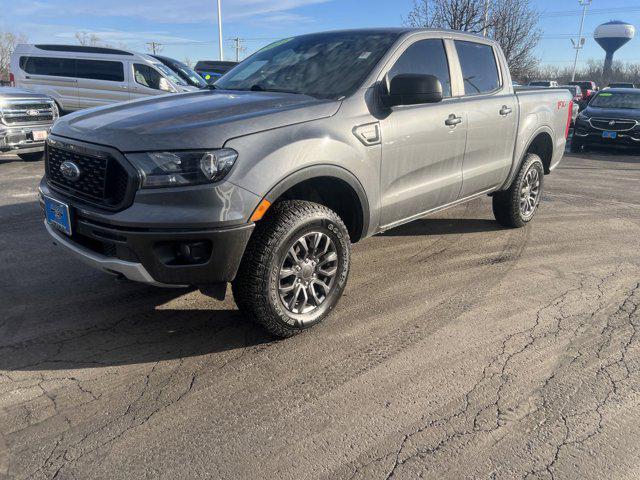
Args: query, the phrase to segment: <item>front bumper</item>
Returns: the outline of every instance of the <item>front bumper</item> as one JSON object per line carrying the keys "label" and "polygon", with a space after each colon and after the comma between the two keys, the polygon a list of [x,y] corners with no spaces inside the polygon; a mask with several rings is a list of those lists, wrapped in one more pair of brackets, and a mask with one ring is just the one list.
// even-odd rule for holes
{"label": "front bumper", "polygon": [[640,147],[640,129],[636,128],[625,131],[616,131],[616,139],[607,138],[603,138],[603,130],[593,128],[588,124],[583,121],[578,121],[574,129],[573,135],[573,139],[583,145],[604,146],[623,146]]}
{"label": "front bumper", "polygon": [[[89,210],[71,199],[51,190],[43,180],[40,187],[41,205],[44,209],[43,194],[68,204],[72,213],[72,235],[68,236],[54,229],[45,221],[45,226],[54,243],[95,268],[139,282],[162,286],[208,285],[232,281],[235,277],[247,243],[255,225],[251,223],[212,225],[202,226],[204,218],[196,221],[197,214],[183,203],[181,217],[173,216],[174,210],[167,204],[163,210],[159,204],[152,208],[146,206],[146,222],[133,223],[143,205],[136,201],[129,209],[114,214]],[[184,221],[184,217],[192,219],[191,225],[169,223],[169,219]],[[198,254],[192,258],[184,255],[186,244],[190,253],[197,250]],[[166,191],[165,204],[177,195]],[[209,220],[217,205],[210,204]],[[118,222],[114,220],[128,216],[128,222]],[[161,209],[165,214],[160,216]]]}
{"label": "front bumper", "polygon": [[33,153],[44,151],[45,145],[45,141],[33,141],[33,131],[45,130],[49,130],[52,124],[45,124],[10,127],[0,124],[0,152]]}

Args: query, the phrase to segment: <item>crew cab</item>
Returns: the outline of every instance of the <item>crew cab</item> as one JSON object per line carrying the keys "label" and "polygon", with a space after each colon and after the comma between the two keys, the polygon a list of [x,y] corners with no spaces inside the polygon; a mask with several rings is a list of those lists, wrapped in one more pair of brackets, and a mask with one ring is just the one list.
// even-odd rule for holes
{"label": "crew cab", "polygon": [[449,31],[399,28],[335,31],[288,38],[264,47],[218,80],[213,90],[141,100],[72,114],[56,122],[47,145],[46,175],[39,186],[46,228],[56,244],[96,268],[137,281],[166,286],[191,285],[216,298],[222,298],[229,281],[239,310],[277,336],[287,337],[320,322],[334,309],[346,286],[351,264],[351,244],[428,214],[482,196],[491,195],[495,219],[507,227],[522,227],[533,219],[542,196],[544,179],[562,160],[572,108],[571,95],[566,89],[514,89],[504,55],[497,43],[481,36]]}
{"label": "crew cab", "polygon": [[44,159],[45,142],[50,128],[59,115],[55,102],[50,97],[31,91],[10,87],[0,87],[0,153],[15,153],[22,159],[26,161],[35,161]]}

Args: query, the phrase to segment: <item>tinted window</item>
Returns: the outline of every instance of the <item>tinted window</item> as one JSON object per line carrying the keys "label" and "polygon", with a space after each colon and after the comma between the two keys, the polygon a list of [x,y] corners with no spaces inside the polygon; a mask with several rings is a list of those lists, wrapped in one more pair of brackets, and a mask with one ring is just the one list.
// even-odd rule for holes
{"label": "tinted window", "polygon": [[493,91],[500,86],[498,70],[492,46],[471,42],[455,40],[455,44],[462,70],[464,81],[465,95],[474,95]]}
{"label": "tinted window", "polygon": [[77,59],[77,77],[80,78],[104,80],[120,82],[124,81],[124,68],[122,62],[110,61],[87,60]]}
{"label": "tinted window", "polygon": [[28,57],[20,57],[20,66],[26,73],[38,75],[62,76],[67,77],[75,77],[75,60],[67,58]]}
{"label": "tinted window", "polygon": [[360,86],[376,64],[398,37],[397,33],[385,33],[361,31],[351,32],[347,31],[306,35],[282,40],[267,46],[244,61],[215,83],[217,88],[232,90],[277,91],[305,94],[322,98],[338,98],[351,94]]}
{"label": "tinted window", "polygon": [[388,74],[388,78],[390,79],[399,74],[427,74],[435,76],[440,80],[443,88],[443,97],[451,97],[451,84],[448,63],[446,54],[442,40],[438,39],[431,39],[416,42],[407,48],[397,61]]}
{"label": "tinted window", "polygon": [[162,77],[156,70],[151,67],[147,65],[141,64],[134,64],[134,77],[136,82],[142,85],[153,89],[160,90],[160,81]]}

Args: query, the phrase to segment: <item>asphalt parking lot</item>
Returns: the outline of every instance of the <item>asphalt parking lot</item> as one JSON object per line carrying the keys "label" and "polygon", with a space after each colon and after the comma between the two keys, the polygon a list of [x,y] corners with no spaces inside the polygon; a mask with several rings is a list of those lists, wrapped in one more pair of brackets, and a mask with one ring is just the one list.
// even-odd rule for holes
{"label": "asphalt parking lot", "polygon": [[488,197],[371,238],[355,246],[350,282],[337,311],[322,325],[286,341],[274,341],[239,315],[230,296],[218,303],[194,291],[159,289],[116,281],[64,255],[48,242],[35,196],[43,165],[0,156],[0,478],[33,479],[177,478],[346,479],[483,478],[638,479],[640,471],[640,155],[595,153],[567,156],[559,169],[546,179],[544,202],[536,220],[524,229],[506,230],[493,221]]}

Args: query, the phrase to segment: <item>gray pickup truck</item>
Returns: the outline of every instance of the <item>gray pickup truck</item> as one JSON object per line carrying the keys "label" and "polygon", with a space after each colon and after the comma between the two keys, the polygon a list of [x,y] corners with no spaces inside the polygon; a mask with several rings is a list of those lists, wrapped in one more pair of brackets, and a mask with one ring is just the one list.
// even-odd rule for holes
{"label": "gray pickup truck", "polygon": [[215,90],[145,99],[71,114],[56,122],[47,145],[46,174],[40,186],[45,225],[54,242],[94,267],[137,281],[168,286],[194,286],[217,299],[223,297],[229,281],[239,310],[277,336],[288,337],[323,320],[336,305],[346,285],[351,261],[351,243],[437,211],[483,195],[491,195],[496,220],[507,227],[521,227],[533,219],[541,198],[544,178],[557,166],[563,155],[571,112],[571,96],[567,90],[551,89],[514,92],[505,57],[497,44],[483,37],[447,31],[404,29],[368,29],[311,34],[277,41],[254,54],[215,82]]}
{"label": "gray pickup truck", "polygon": [[45,143],[50,127],[58,117],[58,111],[54,101],[48,96],[26,90],[9,87],[0,87],[0,153],[15,153],[22,159],[28,161],[42,160],[44,157]]}

